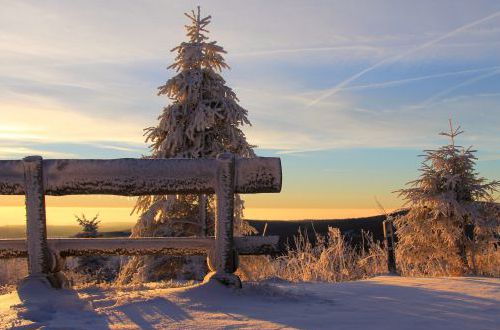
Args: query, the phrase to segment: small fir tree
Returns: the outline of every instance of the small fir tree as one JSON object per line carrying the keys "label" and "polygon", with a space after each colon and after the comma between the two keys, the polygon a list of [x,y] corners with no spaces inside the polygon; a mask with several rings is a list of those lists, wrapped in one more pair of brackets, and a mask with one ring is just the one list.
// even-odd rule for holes
{"label": "small fir tree", "polygon": [[84,213],[83,215],[82,213],[81,217],[75,215],[76,220],[81,227],[82,227],[82,231],[76,235],[77,237],[88,238],[94,238],[98,236],[98,229],[100,221],[99,219],[98,221],[99,214],[97,214],[91,219],[87,219]]}
{"label": "small fir tree", "polygon": [[[462,133],[460,127],[454,128],[450,119],[450,130],[439,134],[450,138],[450,143],[435,150],[426,150],[419,179],[407,183],[411,187],[397,191],[409,207],[408,214],[395,220],[398,238],[397,251],[397,260],[405,265],[405,270],[413,274],[435,275],[433,274],[450,275],[463,274],[472,270],[475,272],[474,256],[487,247],[494,235],[498,234],[500,223],[498,204],[494,203],[493,194],[500,185],[500,181],[489,181],[479,176],[475,169],[475,150],[456,145],[456,137]],[[467,233],[468,229],[473,229],[473,235]]]}
{"label": "small fir tree", "polygon": [[[213,158],[224,152],[231,152],[241,157],[255,157],[253,146],[248,143],[240,127],[251,124],[247,117],[247,111],[239,105],[236,95],[230,87],[226,86],[225,81],[219,73],[224,69],[229,68],[222,55],[227,52],[214,41],[208,41],[206,26],[210,23],[211,16],[201,18],[199,6],[197,12],[185,13],[191,23],[186,26],[188,40],[171,50],[177,54],[174,63],[167,68],[178,72],[159,88],[158,95],[166,95],[172,102],[162,110],[158,125],[145,129],[146,142],[150,142],[151,158]],[[215,208],[215,197],[208,195],[156,195],[154,196],[143,196],[139,198],[133,211],[140,215],[138,222],[131,232],[133,237],[154,236],[173,236],[212,235],[214,230]],[[242,221],[243,201],[236,195],[235,200],[235,233],[243,234],[253,230]],[[134,268],[152,268],[137,260],[152,260],[144,262],[150,265],[159,263],[151,258],[134,258],[136,264]],[[125,281],[130,277],[125,275]]]}
{"label": "small fir tree", "polygon": [[[84,256],[75,258],[75,262],[70,269],[74,272],[84,276],[85,281],[98,282],[96,283],[105,282],[109,282],[115,279],[117,271],[110,261],[110,257],[100,256]],[[82,214],[81,217],[75,215],[76,220],[83,230],[74,236],[80,238],[95,238],[101,236],[98,231],[100,220],[98,220],[99,214],[97,214],[91,219]]]}

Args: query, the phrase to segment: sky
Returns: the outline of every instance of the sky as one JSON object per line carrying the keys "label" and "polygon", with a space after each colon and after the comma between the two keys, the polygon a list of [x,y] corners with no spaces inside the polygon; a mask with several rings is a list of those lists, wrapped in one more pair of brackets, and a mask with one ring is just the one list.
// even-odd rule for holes
{"label": "sky", "polygon": [[[209,36],[227,50],[226,60],[232,68],[221,73],[248,111],[252,126],[243,128],[249,142],[257,146],[257,155],[281,157],[283,167],[283,191],[279,194],[245,195],[247,218],[272,219],[337,218],[361,216],[380,213],[376,200],[387,210],[398,209],[404,202],[393,192],[417,177],[422,151],[448,143],[437,133],[447,129],[449,117],[464,130],[457,143],[478,149],[477,170],[489,180],[500,179],[500,2],[495,1],[218,1],[2,1],[0,15],[0,159],[16,159],[35,154],[48,158],[105,158],[138,157],[149,153],[142,129],[157,124],[157,117],[169,100],[156,95],[156,89],[175,73],[166,69],[173,59],[171,49],[186,39],[184,28],[187,20],[183,13],[201,5],[203,13],[213,15]],[[72,196],[47,199],[49,224],[75,223],[73,214],[99,212],[103,222],[135,221],[136,217],[129,215],[134,199],[105,196]],[[24,223],[23,197],[0,197],[0,225]]]}

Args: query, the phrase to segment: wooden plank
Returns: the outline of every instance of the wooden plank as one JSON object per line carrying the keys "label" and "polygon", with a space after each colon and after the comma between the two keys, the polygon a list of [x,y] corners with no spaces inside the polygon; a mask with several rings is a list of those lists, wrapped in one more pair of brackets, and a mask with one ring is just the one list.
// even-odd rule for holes
{"label": "wooden plank", "polygon": [[243,237],[235,237],[234,240],[236,249],[240,255],[263,255],[276,254],[282,252],[282,248],[280,244],[280,236],[245,236]]}
{"label": "wooden plank", "polygon": [[0,194],[7,195],[25,195],[24,186],[24,168],[22,160],[0,160]]}
{"label": "wooden plank", "polygon": [[163,238],[93,238],[55,239],[49,239],[49,245],[52,251],[58,251],[62,257],[71,256],[98,255],[152,255],[156,254],[175,255],[204,255],[213,245],[214,240],[211,238],[202,238],[167,237]]}
{"label": "wooden plank", "polygon": [[281,191],[282,185],[282,171],[280,158],[270,157],[258,157],[254,158],[242,158],[236,159],[236,166],[235,170],[236,174],[235,183],[235,192],[244,194],[251,193],[276,193]]}
{"label": "wooden plank", "polygon": [[[105,194],[132,196],[162,194],[189,193],[197,194],[208,193],[215,193],[217,174],[217,159],[113,159],[109,160],[89,159],[53,159],[43,161],[44,186],[46,195]],[[279,158],[258,157],[249,159],[237,159],[235,173],[235,193],[279,192],[281,188],[281,166]],[[7,195],[21,195],[25,193],[22,161],[0,160],[0,194]]]}
{"label": "wooden plank", "polygon": [[[189,255],[206,254],[214,245],[214,237],[201,238],[159,237],[157,238],[48,238],[47,242],[50,251],[57,251],[63,256],[110,255],[141,255],[156,254],[179,255]],[[268,236],[264,237],[256,236],[249,236],[247,237],[234,237],[234,245],[239,254],[246,255],[253,255],[275,253],[280,252],[279,241],[279,236]],[[0,239],[0,259],[13,258],[23,258],[27,257],[26,239]]]}
{"label": "wooden plank", "polygon": [[130,159],[94,160],[45,160],[47,195],[101,194],[107,194],[133,196],[144,195],[187,193],[197,193],[214,191],[215,165],[214,161],[206,159],[200,160],[174,159]]}
{"label": "wooden plank", "polygon": [[[149,237],[147,238],[50,238],[47,240],[50,251],[58,252],[62,257],[75,256],[100,255],[151,255],[155,254],[178,255],[203,255],[214,246],[214,238],[168,237]],[[27,256],[26,244],[26,240],[22,239],[0,239],[0,258],[22,258]]]}
{"label": "wooden plank", "polygon": [[27,244],[25,239],[0,239],[0,259],[19,258],[27,258]]}

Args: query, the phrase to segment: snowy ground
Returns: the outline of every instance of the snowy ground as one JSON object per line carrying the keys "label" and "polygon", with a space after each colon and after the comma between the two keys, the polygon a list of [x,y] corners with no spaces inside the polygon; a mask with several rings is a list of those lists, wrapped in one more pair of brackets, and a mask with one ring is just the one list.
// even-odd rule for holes
{"label": "snowy ground", "polygon": [[[500,329],[500,279],[480,278],[406,278],[385,276],[362,281],[333,284],[315,283],[292,284],[287,282],[271,281],[260,283],[245,283],[244,289],[237,291],[209,284],[185,288],[167,288],[159,283],[140,287],[112,288],[93,287],[58,293],[54,298],[48,298],[43,308],[33,311],[23,307],[16,292],[0,296],[0,318],[4,328],[33,329],[43,328],[56,329],[231,329],[239,328],[266,329],[298,328],[303,329],[454,329]],[[38,322],[23,320],[26,315],[36,318]]]}

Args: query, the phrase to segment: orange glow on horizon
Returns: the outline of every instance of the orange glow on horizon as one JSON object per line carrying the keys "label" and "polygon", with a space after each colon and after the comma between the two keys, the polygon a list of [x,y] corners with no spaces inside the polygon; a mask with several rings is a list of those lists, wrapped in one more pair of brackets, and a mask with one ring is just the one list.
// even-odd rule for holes
{"label": "orange glow on horizon", "polygon": [[[264,220],[291,220],[314,219],[338,219],[364,217],[381,214],[382,212],[377,209],[343,209],[285,208],[247,208],[245,211],[245,218],[249,219]],[[74,215],[81,215],[83,212],[87,217],[91,217],[98,213],[101,224],[124,223],[134,224],[137,220],[138,216],[136,214],[130,215],[133,207],[93,207],[83,206],[61,207],[55,207],[47,206],[47,225],[77,225]],[[25,208],[22,206],[2,206],[0,209],[0,226],[24,225],[25,221]]]}

